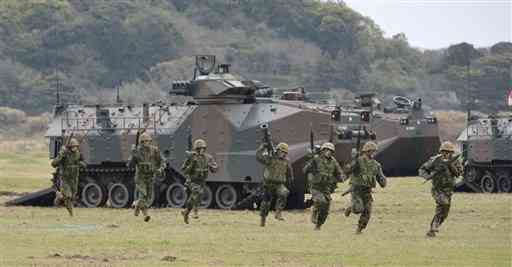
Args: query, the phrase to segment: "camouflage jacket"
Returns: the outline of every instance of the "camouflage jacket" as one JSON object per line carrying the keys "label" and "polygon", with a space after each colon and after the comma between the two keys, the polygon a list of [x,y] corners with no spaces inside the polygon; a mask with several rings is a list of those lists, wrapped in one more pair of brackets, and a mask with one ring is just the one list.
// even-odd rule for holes
{"label": "camouflage jacket", "polygon": [[186,176],[186,178],[194,182],[204,182],[208,177],[209,171],[215,173],[218,168],[217,164],[214,159],[211,155],[206,153],[202,154],[199,154],[195,152],[192,152],[182,165],[181,169]]}
{"label": "camouflage jacket", "polygon": [[290,164],[288,159],[281,159],[274,155],[269,154],[264,144],[262,144],[256,152],[256,157],[259,162],[265,166],[263,177],[263,184],[282,184],[291,183],[293,180],[293,172]]}
{"label": "camouflage jacket", "polygon": [[129,160],[130,166],[135,166],[136,170],[135,176],[137,177],[152,178],[155,174],[160,169],[162,162],[162,158],[158,147],[152,145],[148,146],[139,145],[136,149],[132,151],[132,154]]}
{"label": "camouflage jacket", "polygon": [[432,157],[420,167],[419,171],[419,175],[423,177],[431,177],[433,189],[438,190],[453,190],[455,183],[455,179],[462,174],[463,170],[462,162],[459,160],[452,161],[449,167],[442,163],[441,153]]}
{"label": "camouflage jacket", "polygon": [[382,187],[384,187],[386,183],[386,179],[383,173],[382,168],[380,163],[373,159],[369,159],[368,157],[364,156],[360,156],[357,160],[359,164],[359,171],[355,172],[353,168],[355,164],[351,164],[345,167],[345,171],[346,175],[349,175],[350,183],[351,185],[362,186],[372,188],[376,187],[376,183],[378,180]]}
{"label": "camouflage jacket", "polygon": [[324,191],[327,190],[332,190],[334,185],[339,181],[340,181],[342,173],[340,165],[334,157],[327,158],[320,155],[316,155],[307,162],[304,168],[304,173],[312,173],[310,183],[313,189]]}
{"label": "camouflage jacket", "polygon": [[55,168],[59,167],[59,172],[62,177],[71,178],[78,177],[80,167],[84,168],[86,164],[83,160],[83,156],[79,151],[73,152],[67,149],[62,149],[58,154],[56,158],[52,160],[51,165]]}

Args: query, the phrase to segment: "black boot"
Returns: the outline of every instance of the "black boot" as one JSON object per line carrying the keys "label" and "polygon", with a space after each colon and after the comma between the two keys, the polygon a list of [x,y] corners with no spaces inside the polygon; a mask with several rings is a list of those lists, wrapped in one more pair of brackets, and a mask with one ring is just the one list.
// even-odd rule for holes
{"label": "black boot", "polygon": [[260,225],[261,227],[265,227],[266,221],[266,217],[264,216],[260,216]]}
{"label": "black boot", "polygon": [[190,210],[188,209],[186,209],[182,211],[181,214],[183,215],[184,221],[187,224],[189,224],[189,216]]}

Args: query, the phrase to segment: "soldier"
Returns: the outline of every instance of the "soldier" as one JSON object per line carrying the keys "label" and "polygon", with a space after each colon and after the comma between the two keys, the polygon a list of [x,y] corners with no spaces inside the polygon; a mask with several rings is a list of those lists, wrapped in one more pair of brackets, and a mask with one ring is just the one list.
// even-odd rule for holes
{"label": "soldier", "polygon": [[373,142],[367,142],[362,149],[362,155],[354,160],[352,163],[345,167],[345,171],[346,175],[349,175],[351,187],[351,206],[347,207],[344,214],[348,217],[352,213],[361,214],[359,220],[356,234],[361,234],[366,227],[370,219],[373,199],[371,190],[376,187],[376,181],[383,188],[385,187],[387,182],[382,170],[380,163],[373,159],[376,151],[377,151],[377,145]]}
{"label": "soldier", "polygon": [[151,204],[151,200],[153,199],[154,191],[154,180],[156,175],[160,175],[163,171],[162,166],[162,158],[158,147],[151,144],[152,140],[151,136],[144,132],[140,137],[140,141],[141,145],[135,146],[132,149],[132,153],[129,162],[130,166],[135,166],[136,170],[135,175],[135,182],[137,193],[138,191],[137,200],[133,202],[134,211],[134,215],[138,216],[141,211],[144,217],[144,221],[147,222],[152,218],[148,214],[147,210]]}
{"label": "soldier", "polygon": [[55,205],[58,206],[63,202],[71,217],[73,214],[73,201],[75,200],[78,189],[79,170],[82,166],[84,169],[86,165],[83,159],[83,157],[79,150],[79,143],[76,139],[72,138],[67,146],[64,146],[55,159],[51,163],[52,167],[57,168],[61,179],[61,184],[58,191],[56,193],[56,197],[54,201]]}
{"label": "soldier", "polygon": [[419,175],[428,180],[432,179],[432,187],[431,192],[436,204],[435,214],[430,225],[430,230],[426,233],[427,237],[435,237],[438,231],[440,226],[444,221],[447,218],[451,203],[451,198],[455,182],[455,178],[461,175],[463,168],[461,163],[458,159],[458,157],[453,157],[454,150],[454,145],[450,142],[447,141],[442,143],[439,154],[432,157],[419,168]]}
{"label": "soldier", "polygon": [[275,218],[278,220],[284,220],[282,216],[282,210],[286,207],[286,202],[289,192],[285,184],[291,184],[293,181],[293,173],[287,156],[288,152],[288,145],[285,143],[279,143],[276,148],[277,152],[273,154],[268,151],[268,144],[262,144],[258,149],[256,153],[257,160],[265,166],[263,177],[263,188],[264,192],[263,199],[260,205],[260,215],[261,217],[260,226],[264,227],[270,208],[273,197],[277,197]]}
{"label": "soldier", "polygon": [[193,146],[194,151],[189,154],[189,156],[183,164],[181,168],[187,179],[185,184],[189,193],[185,206],[185,208],[182,212],[185,224],[189,224],[189,215],[191,210],[194,210],[193,218],[198,219],[198,207],[201,201],[201,196],[204,190],[205,183],[209,172],[215,173],[218,168],[217,164],[214,159],[210,154],[206,153],[207,145],[205,141],[201,139],[196,139]]}
{"label": "soldier", "polygon": [[320,155],[316,155],[308,162],[304,168],[304,173],[312,173],[310,183],[313,202],[312,217],[312,223],[315,224],[315,230],[319,230],[328,217],[331,198],[330,194],[333,193],[336,187],[336,183],[341,180],[342,171],[340,166],[334,157],[335,147],[331,142],[325,142],[320,149]]}

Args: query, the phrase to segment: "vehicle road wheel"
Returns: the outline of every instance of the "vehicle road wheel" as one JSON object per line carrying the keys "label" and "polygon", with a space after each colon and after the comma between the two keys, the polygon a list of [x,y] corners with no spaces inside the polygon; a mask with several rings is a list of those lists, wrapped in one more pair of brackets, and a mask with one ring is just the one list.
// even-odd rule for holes
{"label": "vehicle road wheel", "polygon": [[203,193],[201,196],[201,202],[199,206],[201,208],[206,208],[210,207],[213,201],[213,193],[209,185],[205,185],[203,192]]}
{"label": "vehicle road wheel", "polygon": [[506,171],[498,173],[497,182],[498,192],[503,193],[507,193],[511,191],[512,189],[512,182],[511,178]]}
{"label": "vehicle road wheel", "polygon": [[495,192],[496,188],[496,182],[494,178],[492,173],[488,172],[486,172],[482,178],[481,181],[480,185],[483,193],[490,193]]}
{"label": "vehicle road wheel", "polygon": [[120,183],[114,183],[109,189],[109,190],[108,194],[111,207],[116,208],[123,208],[128,206],[130,202],[130,196],[128,188],[124,184]]}
{"label": "vehicle road wheel", "polygon": [[177,208],[183,208],[186,202],[187,198],[187,194],[185,186],[180,183],[173,183],[167,188],[166,193],[166,198],[168,207]]}
{"label": "vehicle road wheel", "polygon": [[83,188],[81,196],[81,200],[83,204],[87,207],[99,207],[99,206],[103,205],[106,199],[106,195],[103,190],[101,186],[94,182],[88,182]]}
{"label": "vehicle road wheel", "polygon": [[230,209],[236,205],[236,204],[239,200],[239,195],[237,191],[233,185],[229,184],[223,184],[217,188],[215,195],[215,198],[217,206],[222,209]]}

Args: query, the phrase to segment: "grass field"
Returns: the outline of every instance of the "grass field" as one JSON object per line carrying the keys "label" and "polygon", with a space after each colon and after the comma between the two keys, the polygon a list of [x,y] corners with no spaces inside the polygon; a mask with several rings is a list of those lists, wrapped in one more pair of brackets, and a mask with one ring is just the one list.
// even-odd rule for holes
{"label": "grass field", "polygon": [[[430,195],[430,185],[422,183],[420,178],[391,178],[387,189],[376,189],[373,215],[367,230],[363,235],[354,235],[357,219],[354,215],[346,219],[341,213],[350,198],[339,195],[348,186],[342,183],[335,196],[331,208],[331,214],[321,231],[313,231],[313,225],[309,222],[310,210],[285,212],[286,222],[277,221],[270,217],[266,229],[258,226],[259,218],[256,211],[241,211],[201,210],[200,218],[185,226],[177,209],[163,209],[151,210],[152,222],[144,223],[141,218],[133,217],[131,209],[77,209],[75,218],[68,217],[65,209],[21,207],[0,207],[0,266],[231,266],[235,265],[254,266],[512,266],[511,229],[512,195],[494,194],[455,194],[450,215],[436,239],[426,239],[425,234],[433,213],[434,205]],[[24,192],[49,186],[50,169],[45,151],[22,152],[16,151],[0,152],[0,191]],[[8,200],[11,196],[0,196],[0,203]]]}

